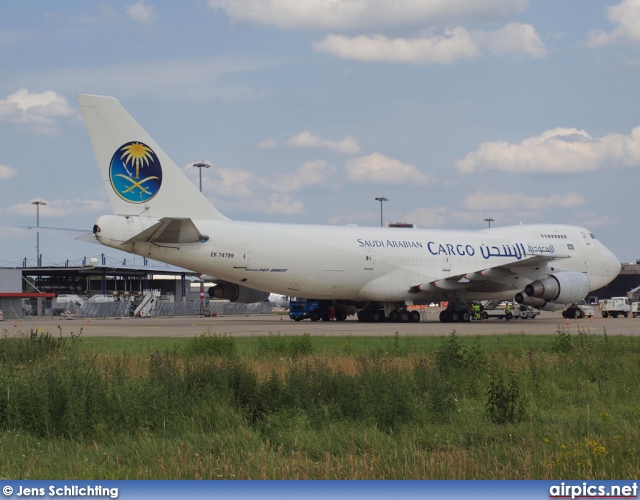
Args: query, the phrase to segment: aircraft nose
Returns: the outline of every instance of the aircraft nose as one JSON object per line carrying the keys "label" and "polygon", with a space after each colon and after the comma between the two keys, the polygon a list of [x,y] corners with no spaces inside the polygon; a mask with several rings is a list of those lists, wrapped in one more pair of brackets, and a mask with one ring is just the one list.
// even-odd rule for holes
{"label": "aircraft nose", "polygon": [[621,269],[621,264],[618,258],[609,250],[603,246],[603,251],[605,259],[605,267],[607,275],[611,277],[611,279],[615,278],[620,273]]}

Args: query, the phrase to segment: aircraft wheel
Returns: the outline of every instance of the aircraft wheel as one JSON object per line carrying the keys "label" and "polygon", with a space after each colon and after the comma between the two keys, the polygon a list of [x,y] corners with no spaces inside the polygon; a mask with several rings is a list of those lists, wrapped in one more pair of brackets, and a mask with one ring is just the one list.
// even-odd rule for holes
{"label": "aircraft wheel", "polygon": [[380,322],[384,320],[384,313],[380,311],[377,310],[372,313],[372,321],[375,322]]}
{"label": "aircraft wheel", "polygon": [[628,318],[629,314],[628,312],[624,312],[624,314],[623,314],[625,318]]}
{"label": "aircraft wheel", "polygon": [[316,310],[312,312],[311,317],[310,316],[311,321],[315,321],[314,322],[319,320],[319,314],[317,310]]}
{"label": "aircraft wheel", "polygon": [[487,320],[489,319],[489,316],[487,312],[483,312],[482,315],[482,319]]}
{"label": "aircraft wheel", "polygon": [[419,312],[415,310],[411,312],[411,322],[415,323],[419,323],[421,319],[421,316]]}
{"label": "aircraft wheel", "polygon": [[460,315],[457,311],[453,311],[450,316],[452,322],[459,322],[460,320]]}
{"label": "aircraft wheel", "polygon": [[347,318],[347,314],[345,310],[343,309],[337,309],[335,315],[337,321],[345,321]]}
{"label": "aircraft wheel", "polygon": [[440,322],[445,323],[449,322],[450,320],[447,310],[443,310],[439,315],[439,318]]}
{"label": "aircraft wheel", "polygon": [[405,323],[406,323],[410,322],[411,318],[411,315],[408,310],[404,310],[399,313],[400,322]]}
{"label": "aircraft wheel", "polygon": [[465,322],[469,322],[470,320],[470,316],[468,312],[463,312],[461,315],[461,321]]}

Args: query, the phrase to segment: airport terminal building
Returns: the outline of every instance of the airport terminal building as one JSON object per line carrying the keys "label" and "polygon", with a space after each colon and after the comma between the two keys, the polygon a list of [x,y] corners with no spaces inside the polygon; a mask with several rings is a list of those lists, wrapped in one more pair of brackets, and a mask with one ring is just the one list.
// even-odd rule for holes
{"label": "airport terminal building", "polygon": [[272,305],[237,304],[210,300],[208,294],[201,292],[200,273],[167,265],[150,265],[146,262],[142,266],[120,265],[108,265],[103,257],[102,263],[93,258],[91,262],[78,266],[21,267],[0,267],[0,311],[4,320],[41,316],[70,315],[82,317],[156,316],[187,316],[225,314],[245,314],[271,312]]}

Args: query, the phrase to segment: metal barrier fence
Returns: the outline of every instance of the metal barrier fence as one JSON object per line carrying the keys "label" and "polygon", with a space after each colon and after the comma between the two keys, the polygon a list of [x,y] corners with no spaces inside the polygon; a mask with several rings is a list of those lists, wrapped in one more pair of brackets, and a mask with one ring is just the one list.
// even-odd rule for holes
{"label": "metal barrier fence", "polygon": [[209,313],[211,314],[215,313],[218,315],[237,315],[260,314],[271,314],[274,304],[263,302],[251,304],[233,303],[210,302]]}
{"label": "metal barrier fence", "polygon": [[[127,317],[130,315],[131,302],[113,302],[111,303],[84,303],[77,313],[77,317],[82,318]],[[232,303],[210,302],[207,312],[208,315],[237,315],[260,314],[270,314],[273,308],[273,304],[267,303],[244,304],[238,303]],[[193,316],[202,315],[200,302],[158,302],[150,315],[154,317]]]}
{"label": "metal barrier fence", "polygon": [[195,316],[201,313],[200,308],[200,302],[158,302],[150,315],[153,317],[188,316]]}
{"label": "metal barrier fence", "polygon": [[[119,301],[117,302],[95,303],[86,302],[81,307],[71,303],[68,308],[47,309],[43,317],[59,316],[63,317],[92,318],[130,317],[132,303],[127,301]],[[250,304],[223,302],[209,302],[206,311],[206,315],[237,315],[270,314],[274,306],[270,303],[265,302]],[[161,302],[157,303],[151,314],[152,317],[197,316],[202,316],[201,304],[199,301],[189,302]],[[10,310],[4,310],[4,319],[15,319],[26,318],[37,319],[39,316],[32,316],[27,310],[15,311],[11,308]]]}
{"label": "metal barrier fence", "polygon": [[81,306],[77,313],[77,317],[82,318],[95,318],[120,317],[129,316],[131,302],[111,302],[109,303],[86,303]]}

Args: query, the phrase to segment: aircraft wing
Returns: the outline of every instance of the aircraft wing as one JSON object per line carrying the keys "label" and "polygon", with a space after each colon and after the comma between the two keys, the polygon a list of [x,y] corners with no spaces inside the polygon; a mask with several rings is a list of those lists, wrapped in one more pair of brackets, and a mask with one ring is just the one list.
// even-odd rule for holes
{"label": "aircraft wing", "polygon": [[126,241],[125,244],[141,242],[149,242],[163,244],[189,243],[206,242],[209,238],[201,233],[190,218],[176,218],[164,217],[157,223]]}
{"label": "aircraft wing", "polygon": [[547,263],[552,261],[570,258],[569,254],[552,254],[531,253],[517,260],[513,260],[499,265],[455,275],[449,276],[445,278],[428,283],[417,285],[410,288],[410,293],[451,291],[467,289],[482,284],[501,283],[503,278],[519,274],[517,267],[529,267]]}

